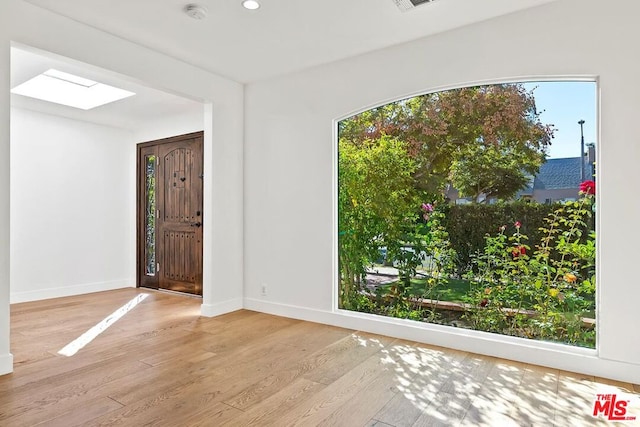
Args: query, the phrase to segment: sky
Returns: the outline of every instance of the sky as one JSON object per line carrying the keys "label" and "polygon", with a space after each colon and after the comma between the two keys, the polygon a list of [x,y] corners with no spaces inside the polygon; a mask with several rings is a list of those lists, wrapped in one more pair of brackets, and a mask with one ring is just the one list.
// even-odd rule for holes
{"label": "sky", "polygon": [[580,129],[579,120],[584,120],[584,134],[585,144],[594,142],[597,147],[596,96],[597,86],[595,82],[560,81],[553,82],[532,82],[523,84],[526,90],[535,88],[533,94],[535,99],[538,112],[542,112],[540,119],[543,124],[553,124],[556,130],[551,145],[548,150],[548,158],[578,157],[580,153]]}

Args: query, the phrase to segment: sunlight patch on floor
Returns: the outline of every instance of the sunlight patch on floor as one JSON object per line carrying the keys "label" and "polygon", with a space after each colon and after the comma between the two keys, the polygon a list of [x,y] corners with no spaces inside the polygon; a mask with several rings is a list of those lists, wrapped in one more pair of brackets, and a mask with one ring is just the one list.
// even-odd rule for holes
{"label": "sunlight patch on floor", "polygon": [[114,312],[76,339],[67,345],[57,353],[69,357],[74,355],[94,339],[136,306],[150,294],[141,293]]}

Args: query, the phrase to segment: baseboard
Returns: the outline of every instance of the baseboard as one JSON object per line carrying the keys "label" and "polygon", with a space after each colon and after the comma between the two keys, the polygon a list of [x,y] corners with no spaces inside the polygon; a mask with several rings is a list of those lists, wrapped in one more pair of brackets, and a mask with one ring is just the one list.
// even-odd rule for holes
{"label": "baseboard", "polygon": [[[271,302],[267,301],[249,298],[244,298],[244,302],[243,307],[246,309],[275,315],[318,323],[328,324],[349,329],[359,329],[353,327],[347,326],[336,313],[297,306]],[[349,319],[343,319],[346,321]]]}
{"label": "baseboard", "polygon": [[0,355],[0,375],[4,375],[13,372],[13,356],[11,353],[7,353],[9,354]]}
{"label": "baseboard", "polygon": [[640,366],[633,364],[600,358],[595,350],[581,348],[546,342],[532,341],[522,338],[511,337],[460,328],[404,320],[342,310],[326,311],[270,302],[258,299],[244,298],[244,308],[269,314],[326,324],[344,328],[383,335],[448,348],[572,372],[631,383],[640,384]]}
{"label": "baseboard", "polygon": [[37,290],[20,292],[10,292],[10,304],[49,299],[105,291],[130,287],[135,287],[135,280],[129,279],[110,281],[51,288],[45,288]]}
{"label": "baseboard", "polygon": [[243,298],[234,298],[236,299],[229,300],[214,304],[201,304],[201,315],[205,317],[212,317],[220,315],[239,310],[243,308]]}

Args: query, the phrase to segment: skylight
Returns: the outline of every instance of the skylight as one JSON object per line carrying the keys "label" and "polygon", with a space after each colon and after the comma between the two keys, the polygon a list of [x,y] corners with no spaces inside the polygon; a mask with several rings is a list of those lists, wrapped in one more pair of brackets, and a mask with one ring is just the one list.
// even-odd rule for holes
{"label": "skylight", "polygon": [[135,93],[97,82],[53,69],[49,69],[45,72],[19,85],[11,90],[12,93],[77,108],[87,110],[135,95]]}
{"label": "skylight", "polygon": [[429,3],[434,0],[393,0],[397,7],[402,11],[407,11],[412,9],[423,4]]}

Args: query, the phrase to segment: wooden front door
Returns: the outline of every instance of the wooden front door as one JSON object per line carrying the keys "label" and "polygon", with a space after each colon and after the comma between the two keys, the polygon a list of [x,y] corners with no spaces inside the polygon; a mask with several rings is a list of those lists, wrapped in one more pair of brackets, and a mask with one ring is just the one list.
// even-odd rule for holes
{"label": "wooden front door", "polygon": [[170,290],[202,295],[203,182],[203,132],[190,134],[138,144],[137,154],[138,164],[138,240],[138,255],[137,260],[138,286]]}

